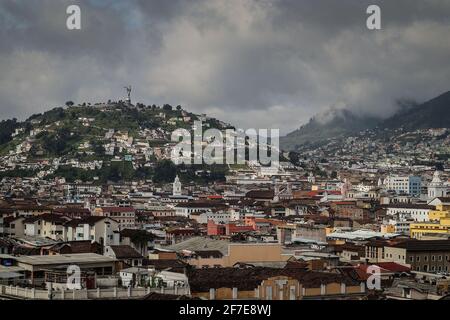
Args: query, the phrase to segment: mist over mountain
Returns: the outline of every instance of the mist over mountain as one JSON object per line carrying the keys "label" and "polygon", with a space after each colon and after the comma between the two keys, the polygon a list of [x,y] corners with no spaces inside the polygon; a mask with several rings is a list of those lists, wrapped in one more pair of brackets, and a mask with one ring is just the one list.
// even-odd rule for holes
{"label": "mist over mountain", "polygon": [[441,128],[450,127],[450,91],[422,104],[421,104],[404,109],[382,122],[382,127],[391,129],[396,128],[404,128],[405,130],[412,131],[419,129],[436,128]]}
{"label": "mist over mountain", "polygon": [[308,123],[296,130],[283,137],[280,138],[280,144],[283,150],[293,150],[297,149],[297,146],[309,144],[316,144],[331,138],[344,137],[352,133],[358,132],[365,129],[374,127],[380,122],[379,118],[371,117],[357,114],[347,109],[337,109],[331,108],[311,118]]}
{"label": "mist over mountain", "polygon": [[368,129],[378,130],[393,129],[402,129],[406,131],[414,131],[419,129],[438,128],[443,128],[450,127],[450,91],[443,94],[424,103],[419,103],[405,99],[397,101],[398,109],[395,114],[385,119],[359,114],[346,109],[330,109],[315,116],[305,125],[283,137],[280,138],[280,144],[282,149],[287,150],[295,150],[302,146],[311,145],[319,145],[330,139],[344,138]]}

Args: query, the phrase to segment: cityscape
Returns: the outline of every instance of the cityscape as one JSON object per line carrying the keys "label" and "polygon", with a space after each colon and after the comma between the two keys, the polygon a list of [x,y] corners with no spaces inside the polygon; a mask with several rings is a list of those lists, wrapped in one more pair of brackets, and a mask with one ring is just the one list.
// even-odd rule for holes
{"label": "cityscape", "polygon": [[[205,302],[213,300],[225,303],[224,315],[272,316],[271,301],[310,300],[394,301],[450,300],[450,96],[448,60],[449,47],[441,37],[448,36],[449,22],[442,22],[441,15],[450,6],[430,0],[423,19],[416,14],[422,5],[411,0],[409,9],[399,10],[384,1],[342,1],[344,9],[323,0],[338,12],[327,25],[313,19],[324,19],[322,4],[299,4],[288,1],[200,1],[196,4],[131,1],[120,5],[102,1],[75,1],[69,6],[45,1],[44,8],[23,2],[6,0],[0,6],[0,39],[11,46],[0,49],[0,300],[66,301],[70,300],[117,301],[182,300],[189,303],[175,312],[211,318],[216,310]],[[56,16],[54,24],[27,15],[32,11],[39,14],[50,9]],[[371,63],[359,56],[374,54]],[[297,26],[294,16],[301,15],[303,23]],[[346,9],[360,18],[345,16]],[[26,29],[36,37],[36,41],[24,33]],[[297,47],[300,40],[312,46]]]}

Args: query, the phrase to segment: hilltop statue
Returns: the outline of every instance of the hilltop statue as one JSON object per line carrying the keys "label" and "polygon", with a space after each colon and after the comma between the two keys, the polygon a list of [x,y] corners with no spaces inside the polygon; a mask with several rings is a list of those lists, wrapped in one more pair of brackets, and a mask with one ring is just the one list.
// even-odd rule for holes
{"label": "hilltop statue", "polygon": [[127,100],[126,98],[127,103],[131,104],[131,95],[132,87],[130,86],[125,86],[124,88],[126,89],[127,93]]}

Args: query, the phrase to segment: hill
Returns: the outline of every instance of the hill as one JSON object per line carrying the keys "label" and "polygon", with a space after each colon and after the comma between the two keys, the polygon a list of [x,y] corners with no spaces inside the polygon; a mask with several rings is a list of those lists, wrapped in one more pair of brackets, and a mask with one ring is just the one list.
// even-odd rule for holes
{"label": "hill", "polygon": [[283,150],[296,150],[317,147],[326,144],[330,139],[337,140],[342,140],[350,136],[360,133],[365,130],[371,130],[375,132],[375,136],[381,136],[393,130],[400,130],[404,132],[410,132],[422,129],[427,129],[446,128],[450,127],[450,92],[447,92],[431,100],[421,104],[415,104],[409,103],[403,104],[398,112],[391,117],[384,120],[371,117],[358,116],[347,110],[328,110],[322,114],[314,117],[304,126],[280,139],[280,145]]}
{"label": "hill", "polygon": [[320,145],[329,139],[343,138],[353,133],[369,128],[375,127],[379,121],[374,118],[361,116],[357,115],[346,109],[330,109],[310,119],[308,123],[297,130],[290,133],[286,136],[280,138],[280,144],[282,149],[287,150],[295,150],[302,146],[309,146]]}
{"label": "hill", "polygon": [[389,129],[402,128],[408,131],[412,131],[420,129],[443,128],[450,127],[450,91],[449,91],[429,101],[411,108],[402,112],[400,112],[382,122],[380,127]]}
{"label": "hill", "polygon": [[[108,180],[117,181],[139,178],[152,179],[157,182],[172,181],[179,168],[170,164],[171,134],[175,129],[184,128],[191,130],[195,120],[202,120],[206,127],[224,129],[231,126],[219,120],[183,110],[181,106],[173,107],[167,104],[163,106],[137,104],[136,106],[120,102],[75,105],[67,102],[67,107],[58,107],[43,113],[33,115],[24,121],[10,120],[3,120],[0,127],[0,177],[13,177],[20,176],[45,178],[64,177],[70,181],[78,180],[89,181],[94,180],[104,182]],[[184,168],[183,176],[191,181],[202,177],[194,171],[204,168],[198,167]],[[210,168],[211,172],[208,177],[217,178],[214,168]],[[223,176],[223,169],[219,168],[219,178]]]}

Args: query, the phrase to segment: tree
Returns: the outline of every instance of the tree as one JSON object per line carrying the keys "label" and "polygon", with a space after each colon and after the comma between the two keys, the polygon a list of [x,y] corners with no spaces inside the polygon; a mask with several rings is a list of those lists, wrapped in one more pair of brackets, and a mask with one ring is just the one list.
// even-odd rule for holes
{"label": "tree", "polygon": [[181,105],[179,105],[175,108],[179,111],[183,109],[182,108]]}
{"label": "tree", "polygon": [[164,182],[168,183],[174,181],[176,174],[176,167],[174,163],[172,161],[168,160],[164,160],[160,162],[159,162],[155,168],[155,173],[153,177],[153,181],[157,183]]}
{"label": "tree", "polygon": [[64,104],[68,107],[72,107],[74,104],[74,102],[72,101],[68,101]]}
{"label": "tree", "polygon": [[296,152],[289,152],[289,153],[288,157],[291,162],[295,165],[297,165],[299,163],[300,157],[298,153]]}
{"label": "tree", "polygon": [[173,109],[171,105],[167,104],[164,104],[163,106],[163,110],[166,111],[172,111],[172,109]]}
{"label": "tree", "polygon": [[0,144],[2,144],[11,141],[12,139],[11,135],[14,133],[15,129],[19,127],[19,125],[17,122],[16,118],[15,118],[11,120],[4,120],[0,122]]}

